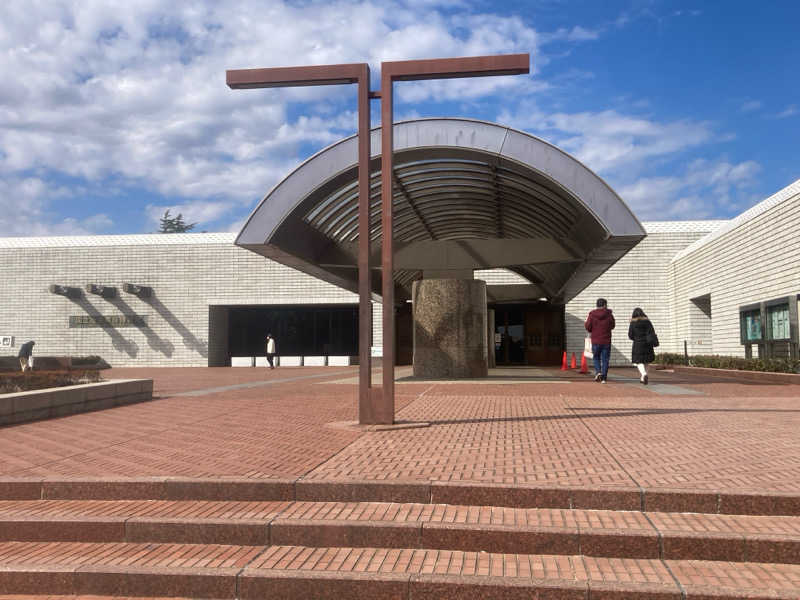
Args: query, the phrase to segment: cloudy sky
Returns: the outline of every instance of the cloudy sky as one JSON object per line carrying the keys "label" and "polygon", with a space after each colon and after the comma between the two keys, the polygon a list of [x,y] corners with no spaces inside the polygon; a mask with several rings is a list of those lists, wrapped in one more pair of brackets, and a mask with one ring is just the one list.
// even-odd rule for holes
{"label": "cloudy sky", "polygon": [[375,76],[381,60],[391,60],[529,52],[533,60],[530,76],[397,84],[396,120],[421,116],[465,116],[493,121],[528,131],[570,152],[609,182],[642,220],[725,218],[735,215],[800,177],[800,43],[796,34],[800,5],[796,0],[772,0],[758,4],[736,0],[502,0],[370,0],[266,0],[184,1],[4,0],[0,14],[0,236],[141,233],[156,231],[159,217],[168,208],[207,231],[236,231],[269,189],[308,155],[355,131],[354,90],[348,87],[232,91],[225,84],[225,69],[369,61]]}

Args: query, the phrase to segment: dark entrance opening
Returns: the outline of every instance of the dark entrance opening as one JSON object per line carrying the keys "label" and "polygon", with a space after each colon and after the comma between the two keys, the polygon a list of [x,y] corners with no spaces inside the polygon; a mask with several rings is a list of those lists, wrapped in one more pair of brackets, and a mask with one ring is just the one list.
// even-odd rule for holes
{"label": "dark entrance opening", "polygon": [[514,305],[502,304],[491,306],[495,311],[495,357],[497,365],[560,365],[564,344],[564,306],[557,306],[544,302],[535,303]]}
{"label": "dark entrance opening", "polygon": [[278,354],[286,356],[358,356],[358,305],[333,305],[299,305],[238,306],[229,308],[229,356],[259,356],[265,354],[265,339],[268,332],[276,339]]}

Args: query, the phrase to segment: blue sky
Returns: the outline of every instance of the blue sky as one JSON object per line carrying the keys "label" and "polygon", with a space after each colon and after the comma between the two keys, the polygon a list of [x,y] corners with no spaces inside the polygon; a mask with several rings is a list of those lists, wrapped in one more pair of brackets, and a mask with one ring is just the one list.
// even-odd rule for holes
{"label": "blue sky", "polygon": [[231,91],[224,84],[224,69],[369,61],[376,76],[381,60],[530,52],[532,60],[531,76],[397,84],[396,118],[463,115],[521,128],[563,148],[606,179],[642,220],[730,218],[800,177],[800,43],[796,35],[800,6],[795,0],[774,0],[757,5],[744,1],[546,0],[516,1],[407,0],[392,2],[233,0],[214,2],[7,0],[0,9],[0,69],[5,83],[0,89],[0,236],[142,233],[156,231],[159,217],[168,208],[207,231],[236,231],[266,192],[304,158],[355,130],[353,88]]}

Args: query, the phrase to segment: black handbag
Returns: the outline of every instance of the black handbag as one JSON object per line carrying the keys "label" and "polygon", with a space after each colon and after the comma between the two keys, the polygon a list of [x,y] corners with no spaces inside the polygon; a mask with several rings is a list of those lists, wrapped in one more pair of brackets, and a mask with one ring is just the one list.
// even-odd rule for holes
{"label": "black handbag", "polygon": [[656,333],[654,329],[651,325],[646,335],[646,343],[654,348],[659,346],[659,341]]}

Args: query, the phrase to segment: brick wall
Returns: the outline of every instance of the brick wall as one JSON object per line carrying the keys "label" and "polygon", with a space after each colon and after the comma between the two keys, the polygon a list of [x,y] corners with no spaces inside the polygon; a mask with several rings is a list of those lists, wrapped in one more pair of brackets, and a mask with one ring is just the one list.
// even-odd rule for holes
{"label": "brick wall", "polygon": [[[674,282],[674,289],[671,301],[675,308],[676,339],[694,339],[692,327],[697,321],[692,299],[709,294],[711,310],[711,346],[703,345],[702,353],[744,356],[744,346],[740,345],[739,306],[800,293],[800,181],[797,181],[735,219],[702,242],[678,255],[670,265]],[[692,350],[699,353],[702,349],[695,345]]]}
{"label": "brick wall", "polygon": [[611,365],[630,365],[631,343],[627,336],[629,321],[634,308],[641,307],[651,320],[659,337],[660,345],[658,351],[677,351],[679,344],[675,329],[670,282],[670,261],[673,256],[720,225],[721,222],[693,222],[690,227],[684,223],[645,223],[647,237],[566,305],[565,316],[566,345],[568,354],[574,353],[579,357],[583,350],[585,334],[584,323],[589,311],[595,308],[597,298],[604,297],[615,314],[616,326],[612,336]]}
{"label": "brick wall", "polygon": [[[29,238],[0,240],[0,273],[3,283],[0,293],[0,335],[13,335],[16,339],[14,348],[0,350],[2,354],[16,354],[21,343],[30,339],[36,341],[36,353],[40,355],[100,355],[113,366],[206,366],[210,356],[218,358],[225,348],[209,347],[209,321],[220,323],[221,314],[209,314],[209,305],[357,303],[356,295],[235,246],[233,234],[170,234],[166,236],[97,236],[86,238]],[[68,328],[69,316],[137,314],[145,318],[147,327],[85,328]],[[81,299],[73,300],[49,293],[48,286],[53,283],[83,288],[88,282],[118,287],[118,298],[106,299],[84,292]],[[148,300],[122,292],[123,281],[153,287],[154,295]]]}

